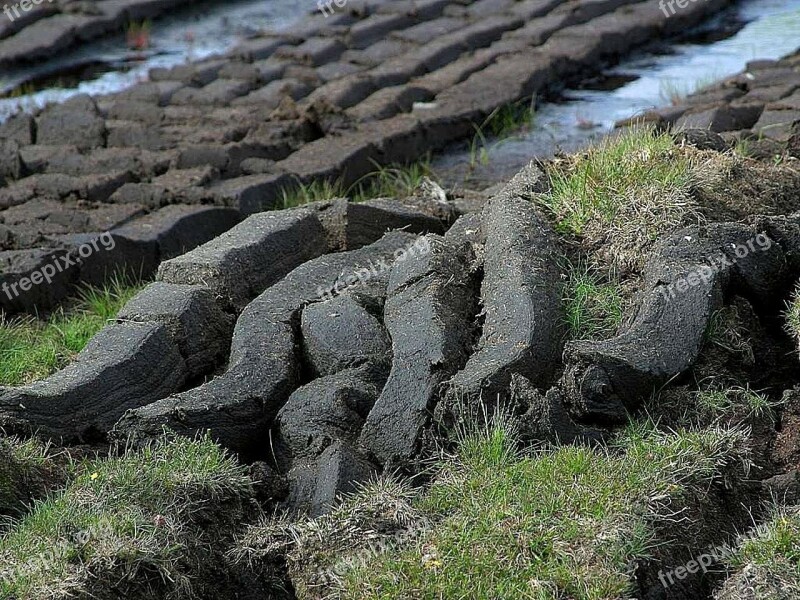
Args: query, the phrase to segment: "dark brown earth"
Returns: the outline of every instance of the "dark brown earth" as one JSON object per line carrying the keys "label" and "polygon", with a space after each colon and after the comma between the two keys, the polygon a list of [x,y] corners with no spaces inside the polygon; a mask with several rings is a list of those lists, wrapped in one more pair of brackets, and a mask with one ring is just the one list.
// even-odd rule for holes
{"label": "dark brown earth", "polygon": [[214,237],[245,216],[275,207],[286,187],[326,179],[351,184],[381,164],[405,163],[474,133],[474,126],[499,107],[549,92],[598,69],[636,46],[680,31],[727,5],[729,0],[697,1],[668,19],[653,1],[617,0],[445,0],[352,2],[333,17],[311,16],[293,29],[248,40],[228,55],[196,64],[150,71],[150,81],[115,95],[96,98],[78,97],[33,116],[19,115],[0,127],[0,265],[3,283],[16,283],[58,255],[74,255],[78,244],[111,230],[118,246],[61,275],[56,285],[40,286],[16,298],[0,293],[0,309],[10,312],[47,308],[60,300],[77,282],[97,280],[123,267],[141,276],[151,274],[159,263]]}

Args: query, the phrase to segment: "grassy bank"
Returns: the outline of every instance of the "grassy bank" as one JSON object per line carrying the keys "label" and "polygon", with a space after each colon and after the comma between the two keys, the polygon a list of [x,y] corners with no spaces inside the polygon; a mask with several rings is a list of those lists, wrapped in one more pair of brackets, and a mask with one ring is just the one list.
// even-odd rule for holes
{"label": "grassy bank", "polygon": [[123,597],[168,597],[187,598],[204,590],[213,590],[217,582],[209,581],[208,565],[214,564],[215,545],[231,533],[242,518],[252,493],[252,484],[243,467],[209,440],[178,439],[159,443],[121,456],[87,461],[72,466],[69,483],[63,490],[38,503],[0,539],[0,597],[33,600],[74,597],[109,597],[109,589]]}
{"label": "grassy bank", "polygon": [[83,289],[78,296],[45,318],[39,319],[29,316],[12,318],[0,322],[0,385],[20,385],[44,378],[67,365],[86,345],[89,341],[141,288],[116,277],[103,287],[88,287]]}
{"label": "grassy bank", "polygon": [[513,598],[607,600],[628,597],[636,591],[634,571],[638,563],[665,549],[656,534],[657,524],[668,512],[703,495],[710,482],[744,458],[746,442],[742,431],[719,429],[662,434],[649,425],[630,426],[608,450],[565,446],[520,453],[513,425],[500,420],[462,439],[459,453],[439,464],[439,473],[430,489],[414,497],[401,486],[372,487],[345,501],[337,511],[314,522],[288,526],[267,522],[251,529],[240,544],[239,559],[258,562],[274,552],[276,540],[283,539],[289,555],[289,568],[300,597],[376,598]]}

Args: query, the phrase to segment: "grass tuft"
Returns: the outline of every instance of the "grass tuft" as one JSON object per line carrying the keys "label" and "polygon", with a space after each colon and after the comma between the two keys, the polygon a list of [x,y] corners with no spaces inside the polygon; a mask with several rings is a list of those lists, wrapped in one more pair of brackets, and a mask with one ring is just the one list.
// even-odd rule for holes
{"label": "grass tuft", "polygon": [[405,166],[378,166],[375,171],[355,183],[351,192],[356,201],[385,197],[405,198],[414,194],[426,178],[435,179],[428,159]]}
{"label": "grass tuft", "polygon": [[142,288],[127,283],[124,279],[116,277],[103,287],[87,287],[82,290],[73,305],[68,309],[60,308],[44,320],[26,316],[0,322],[0,385],[20,385],[44,378],[65,367],[86,345],[89,341]]}
{"label": "grass tuft", "polygon": [[722,77],[716,77],[709,75],[687,83],[683,80],[667,79],[661,81],[659,93],[661,99],[674,106],[685,104],[686,98],[716,83]]}
{"label": "grass tuft", "polygon": [[567,324],[569,337],[573,339],[604,339],[615,334],[622,322],[625,303],[624,294],[619,284],[610,282],[597,270],[584,261],[567,266],[568,278],[565,288],[565,319]]}
{"label": "grass tuft", "polygon": [[530,129],[535,116],[535,97],[528,102],[513,103],[499,107],[492,112],[481,125],[474,125],[475,134],[469,148],[470,158],[470,168],[474,170],[479,165],[485,166],[489,164],[491,150],[501,145],[507,140],[524,131]]}
{"label": "grass tuft", "polygon": [[624,269],[637,265],[642,260],[642,250],[664,233],[683,224],[692,217],[696,218],[696,204],[691,196],[692,163],[685,153],[676,148],[669,134],[656,133],[652,128],[635,128],[582,154],[554,161],[550,167],[551,193],[538,196],[537,201],[552,214],[556,228],[560,233],[578,236],[609,256],[609,262]]}
{"label": "grass tuft", "polygon": [[284,188],[281,192],[282,196],[280,207],[285,209],[300,206],[314,202],[346,197],[347,191],[341,181],[331,182],[327,180],[316,180],[311,183]]}
{"label": "grass tuft", "polygon": [[786,309],[784,313],[786,331],[795,340],[796,344],[800,344],[800,286],[798,286],[793,293],[791,298],[786,304]]}
{"label": "grass tuft", "polygon": [[773,410],[780,404],[771,400],[765,395],[747,388],[739,388],[735,387],[726,389],[715,389],[700,391],[695,394],[697,408],[701,416],[715,420],[723,419],[728,420],[734,417],[738,418],[742,421],[771,415]]}
{"label": "grass tuft", "polygon": [[737,549],[727,562],[734,573],[714,595],[715,600],[781,600],[800,597],[800,507],[776,508],[771,519],[743,537]]}
{"label": "grass tuft", "polygon": [[405,198],[414,194],[426,178],[435,179],[428,159],[408,165],[376,166],[375,170],[348,187],[341,181],[317,180],[309,184],[301,184],[282,190],[281,208],[291,208],[315,202],[341,198],[348,198],[356,202],[377,198]]}

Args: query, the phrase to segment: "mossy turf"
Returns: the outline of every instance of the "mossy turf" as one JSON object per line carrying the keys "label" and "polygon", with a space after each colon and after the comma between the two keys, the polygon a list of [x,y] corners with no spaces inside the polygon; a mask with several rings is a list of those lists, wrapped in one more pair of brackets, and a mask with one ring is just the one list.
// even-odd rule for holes
{"label": "mossy turf", "polygon": [[107,597],[107,591],[119,585],[130,590],[130,597],[138,597],[135,591],[154,587],[166,596],[191,597],[197,580],[202,580],[202,558],[208,559],[216,538],[230,534],[242,516],[243,503],[252,496],[252,484],[243,467],[208,439],[192,440],[177,438],[117,457],[86,461],[75,466],[65,489],[38,503],[0,538],[0,597],[31,600],[73,597]]}
{"label": "mossy turf", "polygon": [[0,321],[0,385],[20,385],[44,378],[64,367],[84,348],[89,341],[141,288],[116,277],[104,287],[88,287],[81,291],[77,298],[65,308],[60,308],[44,319],[21,317]]}

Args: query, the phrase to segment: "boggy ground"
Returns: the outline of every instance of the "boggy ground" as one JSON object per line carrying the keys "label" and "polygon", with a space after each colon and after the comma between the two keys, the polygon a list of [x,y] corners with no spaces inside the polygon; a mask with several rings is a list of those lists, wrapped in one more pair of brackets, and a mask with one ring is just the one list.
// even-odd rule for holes
{"label": "boggy ground", "polygon": [[800,496],[797,371],[800,259],[800,170],[787,149],[779,162],[708,149],[720,141],[712,132],[668,134],[636,129],[585,153],[529,167],[490,195],[480,211],[467,213],[431,180],[422,177],[408,199],[321,200],[293,209],[255,214],[213,241],[161,265],[156,281],[137,294],[65,369],[40,382],[0,389],[0,423],[13,438],[5,439],[0,511],[11,516],[0,539],[0,590],[8,598],[124,597],[487,598],[673,599],[794,598],[800,585],[796,509]]}
{"label": "boggy ground", "polygon": [[[668,18],[652,0],[421,0],[415,1],[352,0],[327,18],[317,12],[287,31],[262,33],[224,56],[168,69],[152,69],[148,81],[114,95],[93,98],[80,96],[32,115],[20,114],[0,126],[0,267],[3,283],[14,284],[57,258],[74,256],[79,245],[110,231],[116,248],[87,257],[79,266],[60,272],[52,282],[15,297],[0,294],[0,308],[7,312],[47,310],[73,291],[75,284],[101,285],[110,274],[125,269],[130,274],[152,276],[159,264],[218,236],[250,214],[279,206],[287,187],[340,179],[347,187],[381,166],[411,162],[452,142],[473,137],[475,127],[501,107],[540,96],[601,69],[634,48],[680,32],[729,5],[729,0],[695,2]],[[0,45],[8,44],[59,18],[72,21],[81,17],[61,15],[43,19]],[[137,7],[175,3],[171,0],[136,1]],[[116,0],[100,0],[97,9],[127,4]],[[82,2],[67,6],[90,9],[94,4]]]}

